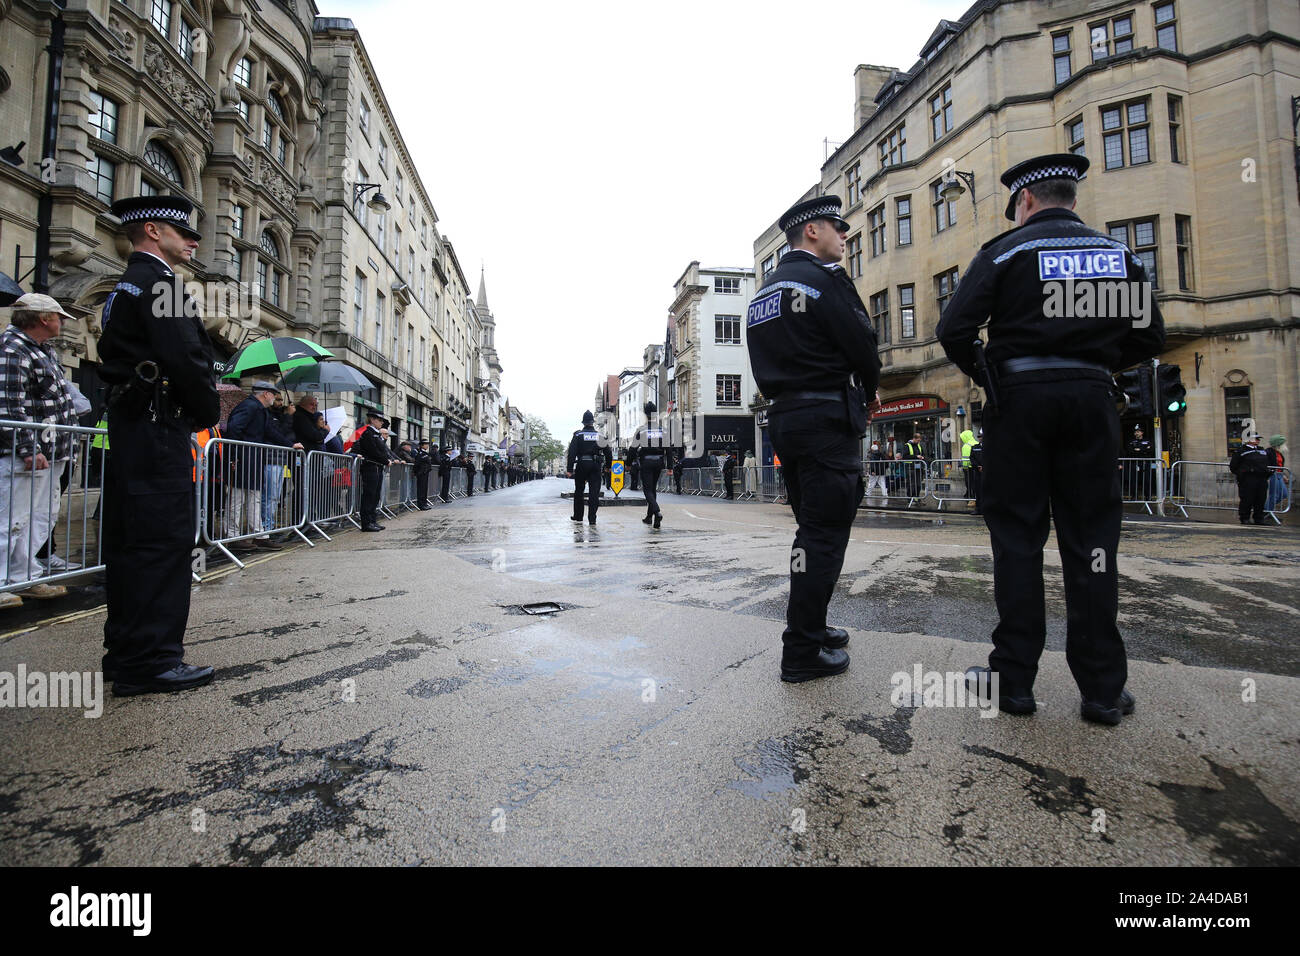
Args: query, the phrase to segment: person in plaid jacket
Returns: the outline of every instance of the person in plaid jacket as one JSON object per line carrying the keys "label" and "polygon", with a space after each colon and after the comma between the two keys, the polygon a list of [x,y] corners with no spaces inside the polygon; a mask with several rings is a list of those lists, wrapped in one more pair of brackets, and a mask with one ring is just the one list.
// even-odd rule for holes
{"label": "person in plaid jacket", "polygon": [[[72,457],[72,433],[48,429],[0,427],[0,558],[4,563],[4,584],[11,585],[30,581],[45,573],[34,556],[46,541],[58,517],[61,499],[60,480]],[[77,425],[72,388],[65,377],[56,352],[49,340],[61,334],[63,320],[73,318],[50,296],[32,293],[19,298],[12,306],[11,324],[0,336],[0,420],[47,425]],[[32,597],[51,598],[66,594],[66,587],[36,583],[18,593]],[[23,602],[17,593],[0,596],[0,607],[18,606]]]}

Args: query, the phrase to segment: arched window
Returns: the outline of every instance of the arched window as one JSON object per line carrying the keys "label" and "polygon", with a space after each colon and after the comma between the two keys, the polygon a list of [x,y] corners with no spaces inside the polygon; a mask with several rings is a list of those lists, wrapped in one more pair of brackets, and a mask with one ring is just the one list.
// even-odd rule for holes
{"label": "arched window", "polygon": [[263,230],[259,238],[259,249],[265,258],[258,257],[256,271],[257,284],[260,297],[278,307],[282,306],[285,274],[274,265],[281,261],[281,253],[279,244],[270,230]]}
{"label": "arched window", "polygon": [[259,245],[263,252],[277,261],[281,259],[279,245],[270,230],[264,230],[261,235],[259,241]]}
{"label": "arched window", "polygon": [[269,112],[276,118],[283,123],[285,119],[283,106],[281,100],[275,92],[269,92],[267,98],[267,107]]}
{"label": "arched window", "polygon": [[179,165],[167,149],[156,141],[151,141],[146,147],[143,157],[146,166],[158,173],[169,183],[178,187],[183,187],[182,178]]}

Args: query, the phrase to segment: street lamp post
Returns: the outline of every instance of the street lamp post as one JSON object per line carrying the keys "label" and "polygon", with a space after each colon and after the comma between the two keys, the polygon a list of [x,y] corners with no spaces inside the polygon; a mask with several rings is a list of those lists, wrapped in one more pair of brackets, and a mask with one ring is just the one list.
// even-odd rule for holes
{"label": "street lamp post", "polygon": [[950,174],[941,188],[940,195],[945,202],[953,202],[969,189],[971,197],[975,220],[978,220],[978,211],[974,194],[974,173],[950,168]]}

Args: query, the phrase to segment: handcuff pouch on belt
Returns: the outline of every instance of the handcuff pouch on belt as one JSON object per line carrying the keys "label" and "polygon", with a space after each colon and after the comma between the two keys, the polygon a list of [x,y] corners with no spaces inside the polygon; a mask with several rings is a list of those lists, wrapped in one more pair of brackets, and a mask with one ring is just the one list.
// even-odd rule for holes
{"label": "handcuff pouch on belt", "polygon": [[160,374],[161,370],[158,364],[146,359],[135,366],[134,375],[128,383],[113,386],[109,393],[109,405],[111,409],[124,413],[130,417],[142,417],[147,415],[151,421],[181,419],[182,408],[172,400],[169,380]]}

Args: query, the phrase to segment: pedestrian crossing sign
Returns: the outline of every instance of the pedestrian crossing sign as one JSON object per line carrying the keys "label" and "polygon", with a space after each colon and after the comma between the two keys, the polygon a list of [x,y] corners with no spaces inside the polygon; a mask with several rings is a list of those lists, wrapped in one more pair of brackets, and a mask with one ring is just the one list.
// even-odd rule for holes
{"label": "pedestrian crossing sign", "polygon": [[620,493],[624,485],[624,471],[625,465],[623,461],[619,460],[614,460],[611,466],[610,485],[612,490],[616,496]]}

